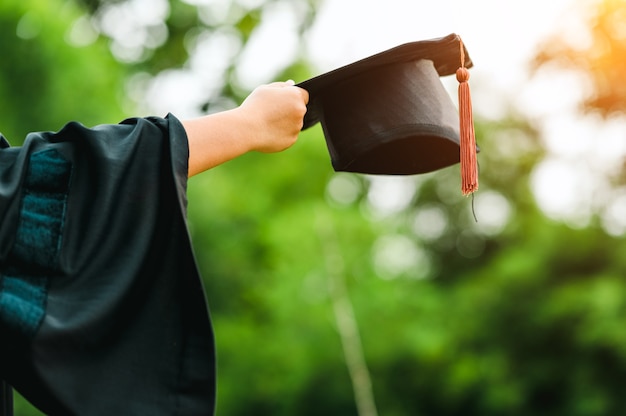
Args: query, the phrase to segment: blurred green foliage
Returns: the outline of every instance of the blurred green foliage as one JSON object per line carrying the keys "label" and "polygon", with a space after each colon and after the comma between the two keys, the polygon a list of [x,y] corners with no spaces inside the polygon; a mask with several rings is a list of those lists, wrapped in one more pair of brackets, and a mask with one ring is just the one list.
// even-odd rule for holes
{"label": "blurred green foliage", "polygon": [[19,145],[27,132],[34,131],[58,129],[70,119],[79,120],[88,126],[119,119],[122,115],[123,87],[125,69],[116,62],[108,51],[107,44],[103,38],[86,46],[73,46],[67,42],[78,42],[85,34],[80,33],[80,19],[85,13],[74,2],[5,0],[0,3],[0,49],[4,57],[0,60],[0,112],[2,119],[0,130],[13,145]]}
{"label": "blurred green foliage", "polygon": [[[320,127],[307,130],[292,149],[275,155],[248,154],[189,181],[189,223],[198,262],[204,278],[218,342],[218,415],[357,415],[355,398],[336,311],[337,285],[344,285],[351,309],[341,312],[356,321],[378,411],[382,415],[625,415],[626,401],[620,387],[626,382],[626,334],[621,328],[626,316],[624,239],[607,236],[595,222],[579,230],[547,219],[535,205],[527,177],[543,154],[539,134],[528,120],[513,114],[500,121],[475,121],[480,144],[481,188],[474,199],[461,198],[458,166],[418,177],[385,179],[332,172]],[[192,32],[217,30],[188,3],[171,0],[165,22],[169,37],[145,49],[134,62],[118,62],[109,49],[115,37],[102,32],[85,46],[66,41],[87,12],[96,24],[106,9],[124,1],[3,0],[0,4],[0,38],[3,54],[0,64],[0,128],[15,146],[28,131],[57,129],[71,118],[89,124],[113,122],[132,114],[133,104],[123,91],[128,77],[141,70],[151,73],[184,65],[188,57],[184,39]],[[229,2],[228,24],[240,32],[243,48],[261,20],[264,5],[244,6],[255,2]],[[305,62],[296,62],[276,78],[306,79],[312,71]],[[315,2],[304,1],[299,36],[314,19]],[[16,401],[16,416],[39,415],[19,396]],[[241,99],[241,91],[228,82],[219,90],[234,101]],[[398,186],[405,201],[394,209],[388,208]],[[225,70],[230,74],[237,61],[234,57]]]}

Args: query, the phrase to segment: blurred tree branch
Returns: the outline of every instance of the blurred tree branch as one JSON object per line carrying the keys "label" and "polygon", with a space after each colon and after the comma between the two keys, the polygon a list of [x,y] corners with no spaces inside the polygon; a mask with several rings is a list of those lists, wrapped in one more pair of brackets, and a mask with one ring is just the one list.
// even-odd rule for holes
{"label": "blurred tree branch", "polygon": [[332,301],[336,324],[341,340],[346,364],[351,378],[356,406],[359,416],[378,416],[370,375],[363,351],[363,347],[353,306],[349,296],[345,281],[345,267],[332,219],[327,215],[323,215],[319,209],[316,219],[316,228],[322,247],[329,287],[330,296]]}

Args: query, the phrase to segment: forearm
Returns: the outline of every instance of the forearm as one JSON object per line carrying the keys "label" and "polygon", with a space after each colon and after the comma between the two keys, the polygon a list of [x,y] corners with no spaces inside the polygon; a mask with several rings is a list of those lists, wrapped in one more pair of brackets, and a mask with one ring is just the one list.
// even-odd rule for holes
{"label": "forearm", "polygon": [[188,177],[192,176],[219,165],[244,154],[252,150],[247,135],[251,133],[246,129],[247,122],[238,109],[234,109],[189,120],[183,120],[182,123],[187,133],[189,146],[189,162]]}

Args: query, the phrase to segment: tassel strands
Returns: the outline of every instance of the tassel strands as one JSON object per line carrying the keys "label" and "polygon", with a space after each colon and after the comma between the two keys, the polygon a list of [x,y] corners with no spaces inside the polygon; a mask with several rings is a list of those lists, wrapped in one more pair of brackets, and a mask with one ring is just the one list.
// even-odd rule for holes
{"label": "tassel strands", "polygon": [[478,171],[476,149],[476,144],[474,128],[470,90],[468,81],[470,77],[469,71],[465,67],[465,54],[462,40],[460,40],[461,65],[456,72],[456,77],[459,84],[459,105],[460,127],[460,161],[462,185],[461,187],[463,195],[470,195],[478,189]]}

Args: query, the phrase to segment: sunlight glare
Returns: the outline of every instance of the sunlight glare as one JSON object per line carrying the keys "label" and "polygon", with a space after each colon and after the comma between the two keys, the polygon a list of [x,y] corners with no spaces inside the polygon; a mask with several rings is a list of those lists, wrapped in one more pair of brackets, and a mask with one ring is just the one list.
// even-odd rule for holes
{"label": "sunlight glare", "polygon": [[588,167],[583,163],[553,157],[543,161],[536,166],[531,176],[531,183],[533,192],[540,207],[548,217],[559,220],[564,218],[571,226],[581,227],[586,226],[590,220],[593,203],[593,174],[589,172]]}

